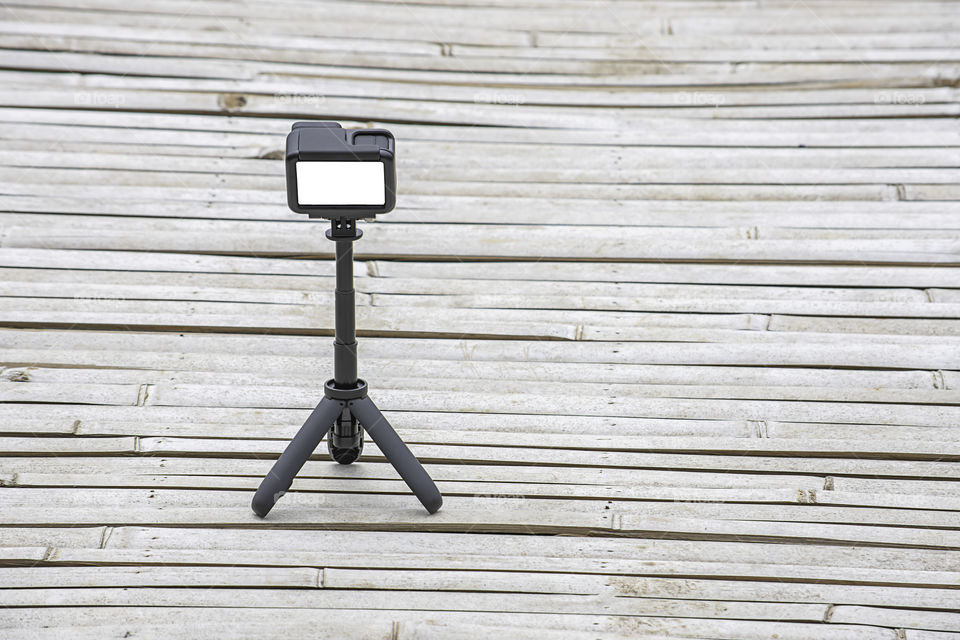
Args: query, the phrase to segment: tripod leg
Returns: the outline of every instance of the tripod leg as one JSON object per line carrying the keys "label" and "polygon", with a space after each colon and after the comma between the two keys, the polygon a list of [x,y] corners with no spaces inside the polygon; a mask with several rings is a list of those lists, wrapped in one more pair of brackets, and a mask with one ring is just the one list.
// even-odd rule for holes
{"label": "tripod leg", "polygon": [[252,501],[252,509],[259,517],[265,517],[279,499],[289,488],[297,474],[341,413],[342,407],[341,403],[325,397],[319,403],[261,483]]}
{"label": "tripod leg", "polygon": [[442,497],[435,484],[417,459],[403,442],[376,406],[367,396],[349,403],[350,408],[387,459],[394,467],[426,509],[432,514],[439,510],[442,504]]}

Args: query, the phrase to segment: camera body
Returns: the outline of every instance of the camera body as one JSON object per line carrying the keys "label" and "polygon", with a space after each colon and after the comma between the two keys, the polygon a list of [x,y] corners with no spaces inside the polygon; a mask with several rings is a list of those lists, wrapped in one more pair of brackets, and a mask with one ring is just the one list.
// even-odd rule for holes
{"label": "camera body", "polygon": [[339,123],[324,121],[295,122],[287,138],[285,161],[288,206],[294,212],[308,215],[312,218],[339,219],[371,218],[392,211],[396,203],[395,141],[392,133],[383,129],[343,129]]}

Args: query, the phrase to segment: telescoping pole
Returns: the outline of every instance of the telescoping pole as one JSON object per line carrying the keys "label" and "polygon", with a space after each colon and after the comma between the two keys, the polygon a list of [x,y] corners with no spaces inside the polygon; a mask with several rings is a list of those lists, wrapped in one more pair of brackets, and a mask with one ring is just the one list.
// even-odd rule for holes
{"label": "telescoping pole", "polygon": [[336,243],[336,277],[335,310],[334,369],[334,382],[337,387],[352,388],[357,384],[358,376],[355,307],[355,294],[353,278],[353,242],[355,238],[343,239],[337,238]]}

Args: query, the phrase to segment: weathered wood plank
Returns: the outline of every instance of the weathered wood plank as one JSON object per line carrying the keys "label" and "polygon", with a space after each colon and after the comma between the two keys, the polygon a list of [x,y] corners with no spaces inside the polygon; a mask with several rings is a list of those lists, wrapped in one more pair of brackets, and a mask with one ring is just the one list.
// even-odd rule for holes
{"label": "weathered wood plank", "polygon": [[[343,523],[346,513],[355,516],[363,509],[381,509],[382,513],[355,521],[373,528],[386,525],[407,528],[419,521],[431,530],[458,529],[489,526],[492,530],[525,528],[532,532],[562,532],[571,527],[563,519],[613,535],[630,535],[660,521],[690,532],[702,529],[721,535],[740,531],[749,536],[784,535],[787,530],[808,532],[806,537],[816,537],[817,527],[841,538],[862,527],[863,542],[891,542],[893,533],[901,534],[901,544],[956,547],[956,513],[945,511],[834,506],[803,503],[793,505],[690,502],[639,502],[627,500],[592,501],[472,495],[446,497],[449,505],[442,516],[426,521],[403,510],[412,499],[406,495],[322,494],[290,492],[283,514],[263,524],[274,525],[307,524],[303,512],[328,523]],[[0,497],[11,524],[56,525],[78,517],[77,523],[91,523],[99,515],[108,516],[112,524],[145,524],[144,518],[154,517],[164,524],[236,525],[253,523],[247,509],[250,492],[205,490],[201,492],[166,489],[125,489],[87,488],[80,497],[70,488],[30,488],[8,487]],[[492,522],[479,523],[492,504],[506,512]],[[30,505],[44,500],[46,513],[30,515]],[[94,512],[86,516],[79,515],[83,509]],[[909,533],[904,530],[912,525],[919,528]],[[129,515],[120,515],[124,507]]]}
{"label": "weathered wood plank", "polygon": [[510,571],[449,571],[385,570],[290,567],[253,568],[249,567],[160,566],[146,567],[80,567],[52,566],[37,570],[30,568],[3,568],[0,574],[8,588],[59,588],[88,586],[111,587],[219,587],[379,590],[456,591],[569,594],[574,595],[612,595],[616,597],[727,600],[819,603],[825,601],[847,604],[892,606],[908,604],[933,609],[948,609],[955,592],[945,589],[928,589],[779,583],[693,580],[687,581],[664,578],[645,578],[608,575],[583,576],[572,574],[533,574]]}
{"label": "weathered wood plank", "polygon": [[[623,559],[607,557],[600,561],[595,558],[514,556],[500,554],[476,555],[465,553],[454,555],[405,553],[339,554],[334,558],[322,551],[304,551],[188,549],[69,549],[38,547],[0,548],[0,565],[34,567],[40,559],[46,567],[143,565],[147,567],[240,566],[253,568],[291,565],[324,567],[324,571],[356,571],[367,575],[372,564],[405,572],[453,570],[486,573],[494,576],[503,572],[524,572],[533,579],[542,580],[560,572],[571,572],[586,585],[612,581],[609,576],[634,575],[639,577],[625,579],[622,584],[649,585],[654,592],[659,589],[677,598],[679,589],[670,589],[671,585],[697,584],[690,576],[704,576],[706,584],[718,584],[719,580],[734,577],[728,584],[731,590],[741,585],[746,590],[753,586],[761,591],[769,578],[784,585],[807,580],[809,590],[824,588],[832,593],[832,586],[817,584],[823,574],[823,567],[791,564],[774,564]],[[831,567],[832,583],[845,585],[846,600],[863,600],[874,603],[903,594],[924,594],[926,589],[948,588],[954,584],[954,574],[948,571],[930,571]],[[859,589],[848,590],[851,585],[862,585]],[[942,606],[944,601],[931,601]],[[710,543],[718,546],[731,543]],[[428,534],[434,536],[459,534]]]}
{"label": "weathered wood plank", "polygon": [[[921,369],[936,369],[954,366],[955,358],[942,350],[901,344],[880,351],[870,342],[862,344],[827,344],[813,354],[808,345],[679,344],[671,342],[668,349],[662,344],[618,343],[588,344],[566,341],[546,344],[542,341],[447,339],[429,338],[398,341],[385,338],[370,337],[364,340],[364,355],[376,359],[428,359],[462,361],[515,361],[520,354],[526,362],[548,362],[663,365],[690,364],[706,366],[810,366]],[[299,356],[318,353],[317,361],[329,356],[329,339],[314,336],[242,335],[193,333],[145,332],[132,337],[122,332],[18,331],[5,330],[3,334],[9,345],[57,350],[66,348],[86,350],[94,340],[101,347],[121,351],[155,351],[163,353],[245,353],[250,356]],[[888,366],[891,361],[897,362],[896,368]]]}
{"label": "weathered wood plank", "polygon": [[[364,256],[440,256],[464,258],[479,257],[554,259],[591,259],[603,254],[609,261],[670,259],[688,260],[820,262],[943,263],[950,265],[957,263],[957,243],[954,239],[870,237],[858,237],[857,232],[834,231],[829,238],[814,238],[798,232],[781,237],[748,239],[736,229],[723,230],[678,228],[665,232],[635,227],[618,227],[614,236],[610,228],[588,228],[573,236],[562,228],[532,225],[508,231],[475,225],[456,225],[460,235],[450,236],[446,225],[425,223],[417,225],[381,225],[365,239]],[[84,249],[122,249],[277,256],[313,255],[330,250],[320,239],[321,226],[313,225],[309,233],[294,230],[295,223],[197,220],[176,220],[11,214],[4,217],[4,247]],[[416,241],[425,234],[436,236],[437,241],[426,247]],[[56,236],[49,231],[54,217],[58,226]]]}
{"label": "weathered wood plank", "polygon": [[[803,567],[831,566],[835,567],[892,568],[950,572],[960,566],[957,554],[947,551],[923,549],[889,549],[874,547],[855,549],[840,546],[680,540],[662,539],[584,538],[552,537],[548,546],[537,537],[493,534],[478,537],[467,534],[400,532],[358,532],[353,537],[355,553],[415,554],[432,555],[432,544],[439,544],[455,558],[474,560],[488,558],[497,561],[509,553],[519,557],[538,558],[542,562],[573,559],[594,560],[620,559],[640,563],[644,561],[690,561],[704,566],[716,560],[761,565],[772,562],[778,566]],[[278,541],[284,540],[289,551],[323,553],[316,546],[314,533],[308,531],[231,529],[223,531],[195,528],[141,527],[117,527],[108,532],[104,548],[202,550],[219,549],[236,552],[244,550],[265,552],[278,549]]]}
{"label": "weathered wood plank", "polygon": [[[872,386],[868,378],[856,386],[856,376],[826,376],[810,385],[779,384],[764,386],[743,382],[737,385],[723,384],[730,380],[718,380],[711,384],[679,384],[639,376],[623,382],[598,381],[572,383],[563,375],[576,367],[558,367],[560,373],[553,379],[540,370],[527,376],[525,387],[529,392],[544,395],[566,393],[580,397],[656,397],[875,402],[887,402],[909,404],[960,404],[960,392],[953,389],[936,389],[934,376],[923,376],[926,388],[888,389]],[[170,384],[297,387],[316,389],[315,376],[304,370],[273,376],[249,373],[237,374],[234,370],[190,372],[115,369],[14,367],[0,370],[0,389],[9,388],[9,382],[53,383],[61,385],[90,384],[117,385]],[[502,382],[502,375],[513,366],[512,362],[486,368],[488,374],[482,375],[484,367],[460,366],[448,367],[446,361],[401,362],[394,374],[367,365],[367,379],[375,381],[378,388],[415,390],[428,386],[432,389],[449,392],[466,391],[476,393],[512,393],[516,386]],[[831,378],[849,384],[844,388],[829,386]],[[699,372],[694,370],[684,373],[692,380]],[[516,378],[523,379],[521,368]]]}
{"label": "weathered wood plank", "polygon": [[[481,287],[488,281],[508,280],[516,282],[535,281],[549,287],[554,282],[575,283],[589,281],[598,287],[623,286],[633,283],[714,284],[769,286],[804,286],[816,281],[821,287],[947,287],[953,285],[960,276],[958,267],[910,267],[789,265],[748,265],[569,262],[424,262],[379,260],[357,264],[358,281],[372,287],[376,278],[393,278],[407,280],[452,281],[466,280]],[[179,273],[210,274],[222,273],[257,274],[260,282],[271,282],[271,275],[330,277],[334,275],[333,263],[326,260],[297,260],[278,258],[121,251],[83,251],[56,249],[1,247],[0,262],[4,267],[41,269],[102,270],[133,272],[144,270]],[[524,280],[516,279],[521,270]]]}
{"label": "weathered wood plank", "polygon": [[[292,634],[310,633],[312,627],[327,625],[353,627],[357,617],[367,618],[376,613],[371,610],[325,609],[318,611],[279,608],[207,607],[128,607],[96,608],[87,607],[18,608],[8,625],[37,631],[57,625],[78,629],[79,633],[100,633],[101,628],[116,632],[125,628],[116,624],[117,615],[122,615],[129,625],[156,627],[165,632],[170,627],[169,616],[176,615],[181,628],[236,631],[242,637],[257,637],[283,629],[290,629]],[[393,609],[389,618],[400,623],[399,628],[402,639],[435,640],[443,638],[462,640],[486,633],[513,635],[523,639],[545,637],[558,639],[571,632],[585,638],[609,638],[640,637],[663,640],[677,624],[678,618],[639,616],[633,617],[573,614],[557,614],[433,611],[427,616],[421,611],[409,612]],[[686,637],[695,640],[711,638],[759,640],[775,635],[786,640],[801,640],[814,633],[825,640],[896,640],[893,629],[860,625],[814,625],[810,623],[749,620],[727,620],[716,618],[682,618]],[[395,637],[393,626],[384,638]],[[254,630],[257,635],[247,635],[245,630]],[[366,634],[371,634],[369,627],[361,627]],[[271,620],[267,626],[262,622],[265,618]]]}

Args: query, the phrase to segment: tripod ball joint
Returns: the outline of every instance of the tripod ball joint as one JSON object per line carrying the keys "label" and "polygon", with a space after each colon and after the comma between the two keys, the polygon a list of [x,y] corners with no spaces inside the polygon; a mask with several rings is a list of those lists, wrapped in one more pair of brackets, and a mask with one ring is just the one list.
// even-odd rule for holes
{"label": "tripod ball joint", "polygon": [[369,397],[367,383],[358,377],[353,258],[352,244],[362,236],[356,221],[392,211],[396,202],[395,141],[391,132],[380,129],[345,130],[336,122],[297,122],[288,136],[285,160],[288,206],[295,212],[331,221],[326,237],[336,243],[336,263],[334,377],[325,383],[323,397],[273,466],[256,491],[251,505],[256,516],[265,517],[290,487],[294,479],[328,432],[328,449],[334,460],[341,464],[351,464],[360,456],[365,431],[428,512],[434,514],[442,507],[442,496],[430,476]]}

